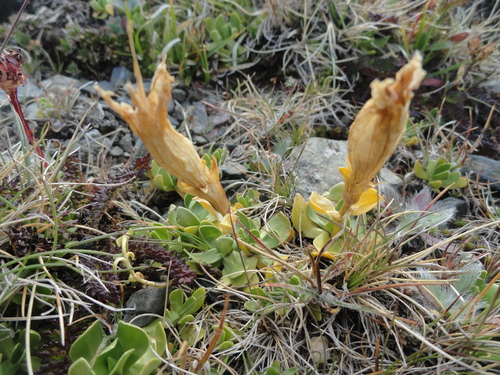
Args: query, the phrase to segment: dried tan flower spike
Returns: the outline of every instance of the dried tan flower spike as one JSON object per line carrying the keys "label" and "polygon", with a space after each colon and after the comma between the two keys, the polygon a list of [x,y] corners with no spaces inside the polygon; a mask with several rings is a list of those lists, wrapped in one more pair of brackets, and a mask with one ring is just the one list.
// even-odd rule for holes
{"label": "dried tan flower spike", "polygon": [[171,83],[175,80],[167,71],[165,62],[161,62],[156,69],[149,94],[145,93],[142,77],[131,37],[131,30],[129,25],[129,40],[133,58],[134,74],[136,78],[137,90],[128,82],[127,87],[134,106],[124,103],[118,103],[111,98],[113,93],[96,86],[97,91],[110,106],[115,111],[128,123],[134,133],[141,138],[154,160],[168,172],[179,179],[178,187],[186,193],[196,195],[210,202],[217,211],[224,214],[228,212],[230,205],[219,180],[218,170],[216,160],[212,160],[210,170],[202,161],[192,143],[185,137],[176,131],[168,119],[167,106],[171,98]]}
{"label": "dried tan flower spike", "polygon": [[393,152],[404,132],[409,115],[409,105],[413,95],[413,91],[417,89],[425,76],[425,72],[422,68],[422,55],[417,52],[412,58],[396,75],[395,79],[388,78],[383,81],[376,80],[371,83],[372,98],[365,104],[356,117],[349,130],[347,168],[339,168],[345,180],[345,188],[343,196],[344,204],[341,210],[341,217],[358,201],[362,193],[373,186],[371,182]]}

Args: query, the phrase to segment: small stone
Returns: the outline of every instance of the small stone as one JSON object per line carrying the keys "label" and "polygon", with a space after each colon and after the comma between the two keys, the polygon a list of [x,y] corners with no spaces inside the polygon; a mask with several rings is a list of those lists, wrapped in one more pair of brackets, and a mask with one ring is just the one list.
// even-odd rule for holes
{"label": "small stone", "polygon": [[175,109],[176,102],[173,99],[169,101],[167,107],[167,112],[170,114],[174,113]]}
{"label": "small stone", "polygon": [[179,103],[175,103],[175,108],[172,114],[172,118],[173,117],[180,122],[184,121],[184,111],[183,107]]}
{"label": "small stone", "polygon": [[310,341],[310,349],[311,357],[314,363],[319,364],[326,364],[328,361],[328,357],[327,352],[329,341],[327,337],[323,336],[316,337],[312,337]]}
{"label": "small stone", "polygon": [[128,300],[125,306],[129,310],[125,311],[123,319],[126,323],[130,322],[136,326],[143,327],[153,321],[157,317],[153,316],[145,316],[137,317],[138,315],[147,314],[163,315],[165,306],[166,292],[164,288],[154,287],[147,287],[149,288],[142,289],[132,294]]}
{"label": "small stone", "polygon": [[172,99],[178,102],[183,102],[186,100],[187,96],[187,94],[185,90],[177,88],[173,88],[172,91]]}
{"label": "small stone", "polygon": [[131,132],[126,131],[128,132],[122,137],[118,143],[121,148],[123,149],[124,153],[128,153],[132,152],[133,146],[133,139],[130,133]]}
{"label": "small stone", "polygon": [[120,87],[129,81],[133,78],[133,74],[130,70],[125,67],[117,67],[113,68],[110,80],[110,83],[115,90],[118,87]]}
{"label": "small stone", "polygon": [[482,156],[474,155],[470,155],[466,160],[463,166],[463,172],[468,173],[471,181],[478,179],[482,183],[488,183],[491,190],[496,191],[496,192],[500,191],[500,162]]}
{"label": "small stone", "polygon": [[90,129],[87,133],[86,131],[85,137],[88,137],[94,139],[98,139],[103,136],[102,135],[100,131],[96,129]]}
{"label": "small stone", "polygon": [[193,105],[188,106],[186,110],[187,111],[187,115],[185,120],[186,124],[185,124],[188,129],[195,134],[202,135],[211,130],[209,124],[208,117],[205,106],[202,102],[194,102]]}
{"label": "small stone", "polygon": [[115,157],[122,156],[124,154],[124,150],[119,146],[114,146],[110,151],[110,155]]}
{"label": "small stone", "polygon": [[103,143],[105,148],[107,149],[111,148],[112,144],[112,140],[109,138],[104,138],[102,142]]}
{"label": "small stone", "polygon": [[387,168],[382,168],[378,174],[378,178],[380,183],[389,185],[400,191],[402,190],[403,186],[403,178],[397,174],[393,172]]}
{"label": "small stone", "polygon": [[440,210],[451,209],[455,211],[453,218],[456,219],[464,217],[467,214],[468,210],[468,205],[466,201],[462,199],[454,197],[447,197],[440,202]]}
{"label": "small stone", "polygon": [[[106,91],[114,91],[114,87],[112,83],[108,81],[98,81],[98,84],[100,88]],[[92,89],[93,91],[93,88]]]}
{"label": "small stone", "polygon": [[338,183],[344,181],[338,170],[339,166],[346,166],[347,146],[347,141],[342,141],[330,140],[323,138],[313,137],[308,140],[306,145],[299,145],[294,148],[290,156],[290,160],[293,164],[300,155],[300,158],[296,164],[294,172],[296,174],[298,183],[295,190],[299,193],[307,200],[311,193],[315,191],[321,194],[329,190]]}
{"label": "small stone", "polygon": [[34,102],[32,103],[30,103],[26,108],[25,106],[24,114],[27,120],[28,119],[42,119],[44,118],[41,113],[40,113],[38,104]]}
{"label": "small stone", "polygon": [[223,178],[228,179],[233,179],[244,178],[246,173],[248,172],[248,168],[246,167],[242,164],[234,162],[225,162],[220,166],[220,170],[222,173]]}
{"label": "small stone", "polygon": [[26,84],[22,86],[19,86],[17,90],[18,94],[19,101],[22,103],[26,100],[27,100],[40,97],[44,95],[44,94],[43,90],[39,88],[34,79],[30,78],[28,78]]}
{"label": "small stone", "polygon": [[200,146],[208,143],[207,139],[204,137],[199,135],[195,135],[192,139],[193,143]]}
{"label": "small stone", "polygon": [[58,74],[57,74],[47,79],[42,81],[42,85],[46,91],[56,93],[65,92],[72,88],[78,89],[81,85],[81,82],[77,79]]}
{"label": "small stone", "polygon": [[180,124],[178,120],[176,118],[169,115],[168,118],[171,124],[174,128],[178,128]]}

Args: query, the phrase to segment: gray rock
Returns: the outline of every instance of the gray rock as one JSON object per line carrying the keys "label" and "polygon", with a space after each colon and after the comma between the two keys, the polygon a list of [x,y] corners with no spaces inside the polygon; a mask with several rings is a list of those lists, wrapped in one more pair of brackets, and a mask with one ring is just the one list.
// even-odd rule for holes
{"label": "gray rock", "polygon": [[125,67],[117,67],[113,68],[111,76],[110,81],[111,86],[115,89],[119,87],[132,80],[133,76],[133,74],[130,70]]}
{"label": "gray rock", "polygon": [[500,94],[500,80],[496,79],[498,80],[491,79],[493,80],[488,80],[480,84],[479,87],[482,87],[486,89],[489,94],[497,95]]}
{"label": "gray rock", "polygon": [[[111,82],[107,81],[98,81],[98,84],[100,88],[106,91],[114,91],[114,86]],[[95,94],[98,93],[92,88],[91,87],[91,92]]]}
{"label": "gray rock", "polygon": [[248,172],[248,168],[246,167],[242,164],[234,162],[229,161],[224,163],[220,166],[220,170],[222,173],[223,178],[228,179],[234,179],[243,178],[245,177],[245,173]]}
{"label": "gray rock", "polygon": [[171,100],[168,102],[167,111],[169,114],[173,114],[175,110],[175,106],[176,104],[175,100]]}
{"label": "gray rock", "polygon": [[113,156],[117,157],[122,155],[124,154],[124,150],[119,146],[113,146],[110,151],[110,155]]}
{"label": "gray rock", "polygon": [[131,153],[133,148],[133,139],[130,133],[127,130],[127,133],[122,137],[118,143],[118,145],[122,148],[125,153]]}
{"label": "gray rock", "polygon": [[176,118],[169,115],[168,117],[170,122],[171,122],[171,124],[174,128],[178,128],[180,124],[178,120]]}
{"label": "gray rock", "polygon": [[231,117],[229,113],[223,112],[224,113],[220,113],[214,114],[209,116],[208,121],[214,125],[212,126],[217,126],[227,122],[231,121]]}
{"label": "gray rock", "polygon": [[[342,141],[330,140],[323,138],[310,138],[305,146],[301,145],[295,147],[292,151],[290,158],[290,162],[294,163],[301,152],[302,153],[294,171],[297,177],[298,184],[295,190],[307,199],[314,190],[320,194],[328,191],[334,186],[344,180],[337,168],[346,166],[347,148],[347,141]],[[386,168],[382,168],[378,175],[379,181],[387,184],[393,187],[397,190],[401,190],[403,183],[403,179],[398,175]]]}
{"label": "gray rock", "polygon": [[34,102],[33,102],[26,106],[23,111],[26,118],[29,119],[39,119],[44,118],[40,113],[38,104]]}
{"label": "gray rock", "polygon": [[335,185],[343,180],[338,170],[339,166],[346,166],[347,145],[347,141],[340,141],[330,140],[323,138],[310,138],[305,146],[301,145],[295,147],[290,156],[290,161],[294,163],[299,158],[294,171],[297,177],[298,184],[295,190],[299,193],[307,200],[311,193],[315,191],[321,194],[329,190]]}
{"label": "gray rock", "polygon": [[180,122],[184,121],[184,110],[182,106],[182,105],[176,102],[175,104],[175,108],[172,114],[172,118],[173,117]]}
{"label": "gray rock", "polygon": [[81,86],[81,82],[77,79],[58,74],[57,74],[47,79],[42,81],[42,84],[46,91],[56,93],[65,92],[71,88],[75,88],[77,89]]}
{"label": "gray rock", "polygon": [[193,144],[200,146],[204,145],[208,143],[207,139],[204,137],[199,135],[195,135],[192,139]]}
{"label": "gray rock", "polygon": [[188,106],[186,110],[187,114],[185,121],[185,126],[189,128],[190,132],[198,135],[202,135],[207,132],[211,130],[209,124],[208,117],[205,106],[202,102],[194,102],[193,105]]}
{"label": "gray rock", "polygon": [[134,310],[126,310],[122,319],[126,322],[131,322],[135,325],[141,327],[145,326],[158,317],[152,316],[151,315],[138,317],[138,315],[147,314],[154,314],[163,316],[165,306],[166,292],[165,288],[153,287],[147,287],[149,288],[142,289],[132,294],[124,307]]}
{"label": "gray rock", "polygon": [[386,168],[382,168],[378,174],[378,179],[380,183],[387,184],[395,188],[399,191],[401,191],[403,187],[403,178],[399,175]]}
{"label": "gray rock", "polygon": [[185,90],[178,88],[173,88],[172,91],[172,96],[173,100],[180,102],[184,102],[186,99],[187,98],[187,94]]}
{"label": "gray rock", "polygon": [[447,208],[454,209],[455,212],[454,217],[456,219],[464,217],[467,214],[468,210],[468,205],[466,201],[465,200],[454,197],[448,197],[446,198],[440,202],[443,206],[439,206],[445,209]]}
{"label": "gray rock", "polygon": [[469,174],[469,177],[472,181],[477,179],[482,183],[486,183],[490,184],[491,190],[496,192],[500,191],[500,162],[482,156],[474,155],[470,155],[466,160],[464,164],[462,169],[465,173]]}

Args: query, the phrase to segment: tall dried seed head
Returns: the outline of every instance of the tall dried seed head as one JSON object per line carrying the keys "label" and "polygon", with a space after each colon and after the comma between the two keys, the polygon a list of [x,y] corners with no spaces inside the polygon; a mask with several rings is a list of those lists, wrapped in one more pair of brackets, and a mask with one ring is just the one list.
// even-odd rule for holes
{"label": "tall dried seed head", "polygon": [[[97,91],[110,106],[115,111],[128,123],[134,133],[139,136],[155,161],[168,172],[179,179],[178,186],[187,193],[196,195],[210,202],[216,210],[224,214],[228,212],[230,205],[219,180],[217,164],[213,159],[210,169],[202,162],[192,142],[174,129],[168,118],[167,106],[172,96],[172,90],[171,85],[174,79],[167,71],[165,62],[159,63],[153,78],[150,92],[146,95],[132,39],[130,42],[134,66],[134,73],[137,84],[137,90],[129,83],[127,87],[134,106],[124,103],[118,103],[111,98],[112,94],[96,87]],[[129,30],[129,39],[131,39],[131,30]]]}
{"label": "tall dried seed head", "polygon": [[422,68],[422,55],[417,52],[409,62],[396,75],[395,79],[388,78],[383,81],[376,80],[371,83],[372,98],[366,103],[356,117],[349,130],[347,168],[339,168],[346,185],[343,197],[344,203],[341,213],[345,214],[349,208],[357,202],[364,191],[372,187],[371,182],[393,152],[404,132],[409,115],[409,108],[410,102],[413,97],[413,91],[417,89],[425,76],[425,72]]}

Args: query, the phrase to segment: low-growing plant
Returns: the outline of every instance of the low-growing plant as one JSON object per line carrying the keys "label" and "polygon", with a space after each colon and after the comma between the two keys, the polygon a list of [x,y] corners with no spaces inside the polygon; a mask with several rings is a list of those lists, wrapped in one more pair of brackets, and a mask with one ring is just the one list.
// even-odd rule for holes
{"label": "low-growing plant", "polygon": [[108,336],[104,333],[101,323],[97,320],[75,341],[70,350],[69,355],[73,363],[70,367],[68,374],[73,375],[105,375],[109,374],[148,375],[162,364],[161,358],[167,347],[166,336],[161,321],[157,319],[146,327],[142,328],[120,321],[115,334]]}
{"label": "low-growing plant", "polygon": [[[13,329],[1,322],[0,327],[0,374],[10,375],[21,374],[27,372],[27,363],[26,356],[30,353],[34,353],[41,340],[41,335],[37,332],[31,329],[28,334],[25,330],[15,333]],[[38,370],[40,366],[40,360],[33,356],[29,360],[30,364],[34,369]]]}
{"label": "low-growing plant", "polygon": [[459,170],[460,165],[454,165],[448,162],[443,158],[440,158],[436,160],[428,160],[424,167],[418,159],[415,163],[414,168],[415,175],[420,179],[428,181],[430,187],[431,187],[435,190],[444,189],[442,188],[458,189],[466,187],[468,183],[468,179],[462,176]]}
{"label": "low-growing plant", "polygon": [[224,14],[219,14],[216,19],[210,18],[204,19],[204,24],[212,41],[206,45],[207,53],[209,57],[212,55],[217,54],[219,58],[224,65],[235,66],[244,61],[248,50],[241,44],[241,40],[245,37],[244,33],[246,28],[243,22],[241,13],[233,12],[229,14],[229,21]]}
{"label": "low-growing plant", "polygon": [[183,290],[179,288],[170,292],[168,298],[168,306],[165,312],[165,318],[168,323],[177,327],[181,339],[188,342],[188,345],[193,346],[205,336],[206,330],[202,328],[198,329],[191,324],[195,319],[193,315],[199,311],[204,306],[206,292],[204,287],[194,290],[188,298],[185,298]]}

